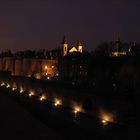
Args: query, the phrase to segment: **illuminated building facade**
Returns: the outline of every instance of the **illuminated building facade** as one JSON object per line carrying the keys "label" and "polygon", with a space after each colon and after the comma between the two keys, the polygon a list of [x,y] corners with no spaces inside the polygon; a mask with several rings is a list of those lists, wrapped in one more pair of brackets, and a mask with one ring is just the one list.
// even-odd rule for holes
{"label": "illuminated building facade", "polygon": [[78,52],[83,53],[83,47],[81,43],[82,42],[78,42],[76,46],[77,47],[70,47],[68,43],[67,44],[66,40],[64,36],[62,43],[62,51],[63,49],[62,53],[63,51],[63,56],[65,56],[69,54],[69,53]]}
{"label": "illuminated building facade", "polygon": [[[61,48],[55,49],[57,50],[47,51],[46,50],[32,51],[30,50],[17,52],[14,54],[13,55],[10,51],[6,52],[2,52],[0,56],[0,71],[10,71],[12,75],[19,76],[35,77],[38,79],[47,77],[46,78],[54,77],[59,75],[58,67],[64,67],[65,69],[65,64],[60,66],[58,66],[58,60],[59,62],[61,61],[62,63],[61,58],[63,61],[63,57],[76,57],[78,58],[72,58],[73,66],[72,64],[73,69],[72,67],[71,77],[77,73],[76,70],[78,70],[79,72],[78,68],[80,68],[80,75],[83,73],[81,69],[83,68],[82,64],[81,63],[77,63],[77,61],[81,62],[83,59],[79,58],[79,57],[83,52],[83,47],[81,43],[79,41],[76,46],[77,47],[70,47],[66,40],[64,36],[63,42],[61,44]],[[66,60],[65,63],[67,63]],[[68,62],[69,64],[69,59]],[[74,73],[73,71],[74,69]]]}
{"label": "illuminated building facade", "polygon": [[57,56],[55,56],[56,52],[52,52],[51,55],[44,55],[44,57],[40,56],[42,55],[37,55],[33,56],[27,55],[21,56],[23,55],[13,56],[6,56],[8,55],[2,56],[0,58],[0,71],[10,71],[12,75],[17,76],[21,76],[34,77],[38,79],[42,78],[43,76],[45,78],[50,77],[48,78],[58,75],[58,71],[57,66],[58,68],[58,63]]}
{"label": "illuminated building facade", "polygon": [[122,43],[119,37],[117,40],[118,41],[115,41],[112,45],[112,49],[110,53],[110,56],[115,57],[125,56],[129,54],[131,50],[131,47],[128,45]]}

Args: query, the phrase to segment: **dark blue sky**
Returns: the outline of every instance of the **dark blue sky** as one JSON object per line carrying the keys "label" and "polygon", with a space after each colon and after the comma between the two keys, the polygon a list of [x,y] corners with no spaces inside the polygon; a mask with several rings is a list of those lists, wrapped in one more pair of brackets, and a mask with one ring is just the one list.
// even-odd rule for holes
{"label": "dark blue sky", "polygon": [[66,35],[68,42],[72,45],[76,45],[74,44],[80,39],[86,49],[92,50],[96,47],[98,43],[106,40],[110,41],[115,39],[119,31],[121,37],[123,41],[133,41],[140,42],[140,0],[23,0],[6,0],[0,2],[0,50],[7,49],[15,50],[36,49],[45,48],[52,49],[57,47],[61,41],[64,35]]}

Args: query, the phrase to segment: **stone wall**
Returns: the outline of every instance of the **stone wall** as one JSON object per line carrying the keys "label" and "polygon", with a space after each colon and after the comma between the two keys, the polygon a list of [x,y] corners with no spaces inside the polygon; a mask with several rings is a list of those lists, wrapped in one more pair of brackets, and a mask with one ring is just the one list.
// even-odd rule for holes
{"label": "stone wall", "polygon": [[5,58],[0,58],[0,71],[11,71],[12,75],[19,76],[35,76],[36,74],[40,75],[40,77],[44,75],[52,77],[58,74],[58,70],[57,67],[58,63],[57,60],[40,59],[27,59],[29,58],[20,59],[9,57],[3,57]]}

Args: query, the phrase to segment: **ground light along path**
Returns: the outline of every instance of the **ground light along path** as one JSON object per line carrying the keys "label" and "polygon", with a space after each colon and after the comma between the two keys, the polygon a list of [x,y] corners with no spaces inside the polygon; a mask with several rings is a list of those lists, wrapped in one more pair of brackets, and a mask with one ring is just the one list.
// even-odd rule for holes
{"label": "ground light along path", "polygon": [[3,93],[0,93],[0,131],[0,135],[2,139],[10,139],[8,138],[15,140],[26,140],[30,139],[37,140],[49,140],[62,139],[54,132],[46,126],[43,124],[23,108],[20,106],[17,103],[10,99],[11,98]]}
{"label": "ground light along path", "polygon": [[[68,140],[69,139],[91,139],[88,137],[94,137],[94,139],[108,139],[112,140],[119,139],[130,139],[134,138],[135,134],[132,127],[128,124],[118,123],[119,122],[114,123],[110,121],[112,117],[113,116],[105,113],[107,112],[102,112],[103,116],[103,118],[88,115],[87,113],[83,113],[79,111],[82,110],[78,107],[72,109],[63,107],[63,101],[58,98],[53,99],[54,102],[47,100],[47,96],[44,95],[46,94],[37,95],[33,90],[29,90],[29,91],[22,88],[15,83],[12,87],[9,82],[3,81],[2,81],[0,85],[0,93],[5,95],[5,97],[8,96],[8,99],[15,99],[12,101],[15,101],[16,106],[20,105],[26,109],[30,112],[45,124],[51,128],[60,135],[64,137]],[[35,138],[40,139],[42,139],[38,137],[43,134],[52,134],[47,131],[44,133],[45,130],[41,130],[37,127],[39,129],[35,129],[38,125],[34,120],[33,125],[33,130],[32,127],[27,128],[28,132],[25,131],[25,136],[29,134],[29,136],[35,136]],[[14,118],[14,120],[21,118],[26,115],[22,115],[18,116],[13,116],[9,118],[15,117]],[[10,110],[11,108],[10,104],[14,104],[12,103],[8,103],[7,101],[7,109],[10,106]],[[21,128],[23,124],[21,123],[20,127],[18,125],[17,128]],[[51,139],[56,139],[56,134],[54,134],[54,138]],[[20,121],[16,124],[20,125]],[[25,122],[22,119],[21,122]],[[13,110],[15,112],[19,112],[14,110]],[[29,116],[25,117],[27,119],[28,117]],[[57,139],[59,140],[58,136]],[[29,121],[32,124],[31,122]]]}

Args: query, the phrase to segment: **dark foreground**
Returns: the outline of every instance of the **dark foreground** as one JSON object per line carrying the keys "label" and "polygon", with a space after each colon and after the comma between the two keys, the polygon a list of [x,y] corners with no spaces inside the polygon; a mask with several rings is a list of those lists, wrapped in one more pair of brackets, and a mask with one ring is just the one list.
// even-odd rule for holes
{"label": "dark foreground", "polygon": [[35,97],[30,98],[27,94],[21,95],[17,93],[6,89],[0,88],[0,108],[1,112],[0,119],[0,129],[1,133],[0,137],[4,139],[22,139],[26,140],[30,139],[37,140],[60,140],[67,139],[65,140],[78,139],[89,139],[102,140],[106,139],[110,140],[133,139],[138,139],[140,129],[136,126],[132,124],[132,125],[112,124],[110,123],[106,126],[102,125],[98,119],[99,118],[92,118],[85,116],[81,114],[80,117],[74,117],[70,112],[66,112],[61,108],[56,109],[50,104],[46,102],[42,103]]}
{"label": "dark foreground", "polygon": [[47,140],[64,139],[61,137],[55,132],[49,128],[36,118],[29,112],[26,110],[16,102],[11,99],[7,94],[1,93],[0,94],[0,139],[7,140],[11,139],[14,140],[29,140],[27,139],[34,140]]}

